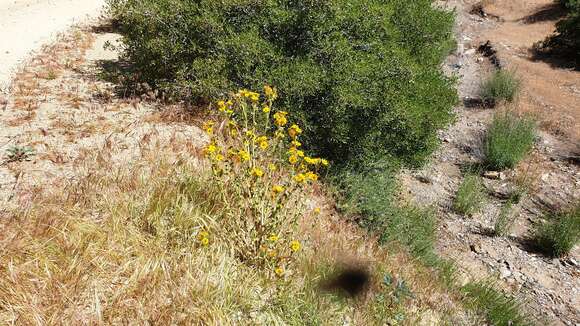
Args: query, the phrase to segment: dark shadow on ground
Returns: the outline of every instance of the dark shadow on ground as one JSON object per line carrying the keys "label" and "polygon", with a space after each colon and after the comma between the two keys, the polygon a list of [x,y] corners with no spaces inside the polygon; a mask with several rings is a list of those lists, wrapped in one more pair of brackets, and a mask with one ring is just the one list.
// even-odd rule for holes
{"label": "dark shadow on ground", "polygon": [[535,62],[538,61],[546,62],[547,63],[554,68],[565,69],[571,70],[580,71],[580,54],[560,49],[560,48],[544,45],[544,42],[539,42],[530,50],[531,60]]}
{"label": "dark shadow on ground", "polygon": [[519,21],[527,24],[531,24],[543,22],[548,21],[554,21],[559,19],[566,15],[566,11],[564,7],[560,4],[556,3],[551,3],[553,4],[548,4],[543,6],[539,8],[539,10],[532,14],[524,17]]}

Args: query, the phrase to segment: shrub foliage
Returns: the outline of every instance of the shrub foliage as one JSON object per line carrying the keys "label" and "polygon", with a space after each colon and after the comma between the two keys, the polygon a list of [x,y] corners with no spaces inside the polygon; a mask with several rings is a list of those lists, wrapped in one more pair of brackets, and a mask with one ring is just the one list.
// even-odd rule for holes
{"label": "shrub foliage", "polygon": [[277,105],[300,117],[310,137],[306,141],[317,149],[319,154],[334,160],[346,161],[352,159],[364,160],[385,156],[399,158],[409,163],[418,163],[436,146],[436,131],[450,120],[452,105],[457,101],[453,81],[443,76],[438,65],[453,46],[452,37],[453,14],[434,8],[430,0],[407,1],[403,0],[325,0],[321,1],[303,0],[109,0],[112,15],[119,22],[124,41],[125,57],[135,64],[140,72],[139,78],[172,94],[200,103],[211,101],[233,89],[242,88],[256,89],[265,84],[275,85],[281,92]]}
{"label": "shrub foliage", "polygon": [[544,52],[550,52],[555,53],[573,58],[576,69],[580,69],[580,1],[576,0],[559,0],[560,5],[561,4],[567,9],[568,13],[567,17],[558,22],[556,26],[556,33],[540,43],[540,50]]}

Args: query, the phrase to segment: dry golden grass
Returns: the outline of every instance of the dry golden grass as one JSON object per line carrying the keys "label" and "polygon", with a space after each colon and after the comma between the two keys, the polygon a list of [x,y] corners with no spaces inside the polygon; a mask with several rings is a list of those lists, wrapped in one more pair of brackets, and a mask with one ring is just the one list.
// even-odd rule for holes
{"label": "dry golden grass", "polygon": [[[100,153],[92,153],[81,165],[87,166],[86,174],[77,184],[48,191],[25,209],[12,211],[0,226],[0,322],[26,324],[128,323],[251,324],[263,322],[300,324],[308,319],[338,324],[347,316],[358,325],[370,325],[380,317],[389,318],[388,313],[404,311],[409,325],[427,314],[442,318],[455,309],[453,296],[446,293],[430,276],[429,272],[395,247],[388,250],[378,248],[374,240],[357,228],[342,221],[330,209],[324,208],[319,216],[309,212],[300,223],[301,240],[304,246],[296,268],[285,280],[273,279],[266,273],[241,263],[232,253],[232,249],[215,239],[209,247],[200,247],[192,233],[184,234],[177,232],[183,224],[208,225],[214,223],[206,208],[216,206],[213,198],[201,195],[212,191],[206,173],[193,157],[188,162],[169,160],[158,150],[143,151],[145,158],[119,168],[112,168],[106,146]],[[320,293],[317,288],[318,281],[333,271],[333,266],[345,264],[365,264],[373,275],[373,286],[364,298],[351,301]],[[377,296],[381,293],[391,300],[391,292],[380,283],[385,272],[407,282],[415,296],[400,303],[389,301],[383,306],[377,303]],[[330,202],[323,207],[333,207]],[[384,311],[375,311],[380,306]]]}
{"label": "dry golden grass", "polygon": [[[320,197],[316,201],[325,207],[320,214],[308,213],[300,223],[301,240],[304,244],[296,269],[284,279],[273,278],[263,271],[240,262],[226,244],[215,238],[208,247],[200,246],[192,232],[180,233],[184,225],[208,225],[216,223],[208,213],[216,204],[206,170],[194,155],[185,161],[170,160],[158,150],[144,151],[143,157],[129,165],[113,168],[105,147],[98,153],[91,153],[80,165],[86,167],[86,174],[76,184],[45,192],[24,209],[11,211],[0,225],[0,323],[33,324],[158,323],[212,324],[301,323],[339,324],[349,319],[356,325],[370,325],[379,320],[391,320],[396,313],[404,313],[404,324],[414,324],[424,319],[441,321],[458,312],[452,295],[443,290],[423,267],[394,246],[388,250],[377,246],[375,241],[359,229],[339,219],[329,207],[334,206]],[[374,276],[371,290],[362,298],[353,300],[319,292],[317,283],[336,267],[345,264],[365,264]],[[406,282],[414,296],[396,303],[392,298],[392,291],[380,282],[386,273]],[[388,298],[386,302],[377,300],[379,295]]]}

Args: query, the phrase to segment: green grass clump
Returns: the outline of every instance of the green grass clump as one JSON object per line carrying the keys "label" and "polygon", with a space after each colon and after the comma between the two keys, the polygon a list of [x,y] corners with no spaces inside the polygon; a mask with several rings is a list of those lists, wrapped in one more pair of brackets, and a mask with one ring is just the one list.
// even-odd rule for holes
{"label": "green grass clump", "polygon": [[488,103],[509,102],[513,102],[517,95],[520,89],[521,81],[517,78],[513,72],[502,70],[498,70],[482,85],[481,96],[484,101]]}
{"label": "green grass clump", "polygon": [[280,90],[277,106],[298,116],[310,136],[304,141],[320,155],[335,161],[365,160],[390,155],[411,164],[418,164],[432,152],[438,141],[435,133],[451,120],[452,107],[457,100],[454,81],[444,76],[439,67],[446,54],[453,48],[452,31],[454,14],[434,7],[431,0],[397,0],[389,1],[367,0],[262,0],[258,1],[236,0],[208,1],[173,0],[109,0],[112,16],[118,21],[123,38],[125,59],[134,64],[139,73],[129,75],[127,80],[138,78],[176,98],[206,104],[237,88],[259,89],[266,84],[274,86]]}
{"label": "green grass clump", "polygon": [[490,126],[488,127],[484,142],[484,150],[486,165],[490,168],[496,170],[502,170],[508,168],[513,168],[518,162],[522,160],[525,156],[533,147],[536,135],[536,126],[534,121],[529,118],[523,117],[519,117],[509,112],[496,114]]}
{"label": "green grass clump", "polygon": [[453,204],[453,208],[457,213],[465,215],[471,215],[480,211],[485,201],[485,190],[479,176],[473,175],[467,175],[464,179],[458,190]]}
{"label": "green grass clump", "polygon": [[548,222],[538,225],[534,231],[534,236],[535,242],[540,249],[547,254],[554,257],[560,257],[568,254],[580,239],[580,204],[577,204],[575,207],[568,211],[559,214],[548,216]]}
{"label": "green grass clump", "polygon": [[501,208],[498,216],[495,222],[494,227],[494,234],[497,236],[505,236],[509,233],[510,229],[514,222],[513,215],[513,200],[508,200]]}
{"label": "green grass clump", "polygon": [[334,182],[339,190],[339,208],[349,215],[361,218],[359,223],[370,232],[379,236],[379,242],[383,244],[396,243],[401,245],[426,266],[436,268],[439,280],[451,285],[455,278],[455,266],[450,262],[440,258],[436,253],[434,247],[436,240],[436,225],[437,219],[433,211],[429,209],[420,208],[410,205],[401,205],[396,203],[395,196],[399,189],[396,179],[397,166],[387,161],[381,161],[366,170],[354,169],[347,169],[338,175]]}
{"label": "green grass clump", "polygon": [[521,311],[521,305],[516,299],[512,298],[497,290],[488,282],[472,283],[465,284],[462,289],[466,296],[466,302],[469,307],[483,314],[488,322],[493,325],[500,326],[513,326],[534,325]]}

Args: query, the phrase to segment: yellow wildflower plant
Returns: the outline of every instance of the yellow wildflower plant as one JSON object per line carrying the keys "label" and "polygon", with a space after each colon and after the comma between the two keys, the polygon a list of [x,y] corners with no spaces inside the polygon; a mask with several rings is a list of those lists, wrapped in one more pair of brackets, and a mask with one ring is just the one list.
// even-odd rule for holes
{"label": "yellow wildflower plant", "polygon": [[278,241],[279,240],[279,236],[275,234],[271,234],[268,239],[269,241],[274,242]]}
{"label": "yellow wildflower plant", "polygon": [[284,187],[280,185],[276,185],[272,187],[272,189],[273,193],[278,194],[284,192]]}
{"label": "yellow wildflower plant", "polygon": [[300,242],[296,240],[293,240],[292,242],[291,240],[290,247],[293,252],[296,252],[300,250],[301,246]]}
{"label": "yellow wildflower plant", "polygon": [[262,177],[264,175],[264,171],[260,168],[256,168],[258,167],[251,169],[251,174],[256,177]]}
{"label": "yellow wildflower plant", "polygon": [[281,267],[276,267],[274,271],[277,276],[282,277],[284,274],[284,269]]}
{"label": "yellow wildflower plant", "polygon": [[281,111],[277,111],[273,116],[275,123],[278,127],[282,127],[286,125],[288,121],[286,115],[287,117],[287,112]]}
{"label": "yellow wildflower plant", "polygon": [[296,137],[302,133],[302,130],[298,125],[294,124],[288,129],[288,134],[289,134],[291,138],[295,139]]}
{"label": "yellow wildflower plant", "polygon": [[[243,262],[254,265],[265,266],[274,270],[276,275],[286,275],[286,268],[290,268],[295,257],[291,255],[300,249],[301,244],[295,240],[290,244],[279,239],[296,239],[296,228],[299,218],[307,212],[306,202],[311,188],[307,186],[318,179],[317,168],[323,160],[307,156],[299,139],[303,132],[297,124],[292,124],[286,129],[291,116],[286,112],[273,109],[273,102],[277,95],[275,88],[268,86],[264,89],[264,96],[248,90],[242,89],[228,99],[217,102],[217,114],[214,121],[209,121],[203,126],[212,128],[209,141],[204,150],[212,171],[210,182],[219,182],[221,191],[220,198],[224,203],[224,213],[219,219],[217,230],[212,229],[212,243],[220,241],[226,242]],[[198,238],[199,244],[209,243],[209,236]],[[220,126],[218,133],[213,131],[214,126]]]}

